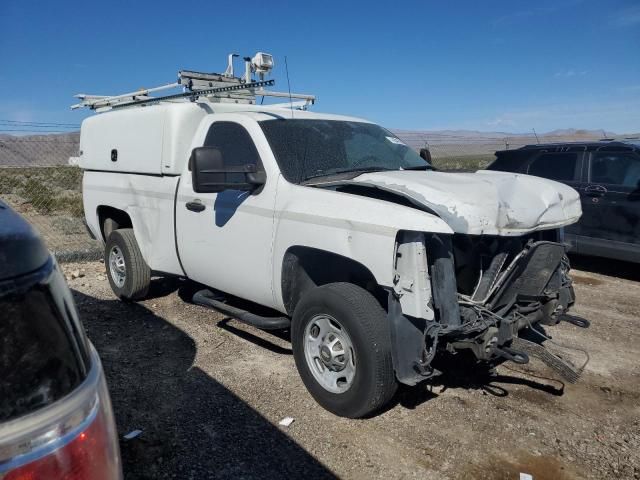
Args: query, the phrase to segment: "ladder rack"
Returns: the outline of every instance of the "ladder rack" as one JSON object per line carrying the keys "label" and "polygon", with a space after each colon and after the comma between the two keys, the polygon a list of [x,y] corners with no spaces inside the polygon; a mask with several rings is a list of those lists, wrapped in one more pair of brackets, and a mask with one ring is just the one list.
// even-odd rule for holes
{"label": "ladder rack", "polygon": [[[245,57],[245,73],[244,78],[233,76],[233,58],[238,55],[229,55],[229,65],[225,74],[208,73],[185,70],[179,71],[177,82],[117,95],[110,96],[79,94],[74,96],[82,101],[71,106],[71,109],[88,108],[97,112],[166,102],[185,101],[198,101],[255,104],[257,97],[289,98],[289,102],[268,106],[277,107],[306,109],[315,103],[316,97],[312,95],[287,93],[265,90],[265,87],[274,86],[275,80],[264,80],[264,74],[269,72],[273,66],[273,61],[270,55],[259,52],[253,59]],[[155,97],[150,94],[182,87],[183,92]],[[260,81],[253,80],[252,75],[255,71],[260,75]],[[293,99],[299,100],[293,103]]]}
{"label": "ladder rack", "polygon": [[258,87],[270,86],[274,84],[274,80],[270,80],[266,81],[254,82],[248,84],[232,85],[228,86],[205,89],[194,91],[188,91],[181,93],[154,98],[155,97],[142,98],[125,103],[121,103],[110,106],[113,109],[126,107],[134,105],[145,105],[147,104],[186,98],[192,101],[196,100],[202,96],[214,95],[228,92],[251,89],[254,89]]}

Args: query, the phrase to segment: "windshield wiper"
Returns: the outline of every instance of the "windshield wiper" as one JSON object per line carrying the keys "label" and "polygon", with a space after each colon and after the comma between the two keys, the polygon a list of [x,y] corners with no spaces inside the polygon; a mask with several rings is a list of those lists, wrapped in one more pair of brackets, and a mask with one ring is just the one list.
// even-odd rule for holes
{"label": "windshield wiper", "polygon": [[305,177],[302,181],[307,181],[311,179],[322,177],[331,176],[346,173],[351,173],[351,172],[360,174],[361,173],[383,171],[395,171],[398,169],[394,169],[385,167],[375,167],[364,167],[360,168],[344,169],[328,170],[321,173],[316,174]]}
{"label": "windshield wiper", "polygon": [[430,170],[437,170],[433,166],[429,164],[425,164],[425,165],[414,166],[408,167],[402,167],[403,170],[425,170],[423,171]]}

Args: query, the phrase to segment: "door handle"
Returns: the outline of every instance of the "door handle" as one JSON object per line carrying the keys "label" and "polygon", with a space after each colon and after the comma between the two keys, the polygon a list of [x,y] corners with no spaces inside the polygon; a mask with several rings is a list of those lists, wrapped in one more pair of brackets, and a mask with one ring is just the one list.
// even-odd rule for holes
{"label": "door handle", "polygon": [[197,200],[197,201],[186,202],[186,208],[191,211],[196,212],[200,212],[204,211],[206,207],[201,201]]}
{"label": "door handle", "polygon": [[606,194],[608,191],[604,186],[598,185],[590,185],[585,188],[585,194],[592,197],[600,197]]}

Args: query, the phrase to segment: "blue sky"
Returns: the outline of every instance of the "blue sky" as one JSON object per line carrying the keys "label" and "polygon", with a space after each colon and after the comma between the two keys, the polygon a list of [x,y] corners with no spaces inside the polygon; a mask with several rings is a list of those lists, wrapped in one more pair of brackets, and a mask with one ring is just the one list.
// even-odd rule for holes
{"label": "blue sky", "polygon": [[225,67],[227,54],[233,51],[248,56],[260,50],[274,54],[276,88],[287,91],[283,57],[287,56],[293,91],[316,94],[320,99],[314,110],[357,115],[371,119],[395,129],[466,129],[515,132],[544,131],[560,128],[604,129],[620,133],[640,131],[640,1],[559,0],[458,2],[448,1],[382,2],[335,1],[293,2],[217,2],[119,1],[97,2],[1,0],[0,9],[0,119],[77,123],[89,113],[68,110],[74,93],[114,94],[173,81],[179,68],[221,72]]}

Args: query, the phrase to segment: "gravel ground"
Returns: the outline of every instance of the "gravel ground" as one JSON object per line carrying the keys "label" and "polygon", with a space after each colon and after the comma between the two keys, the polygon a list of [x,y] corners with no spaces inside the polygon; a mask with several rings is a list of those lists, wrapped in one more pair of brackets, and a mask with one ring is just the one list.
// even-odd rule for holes
{"label": "gravel ground", "polygon": [[[494,375],[462,357],[449,365],[444,374],[425,385],[401,389],[390,409],[368,420],[339,419],[316,405],[297,375],[288,338],[259,331],[219,314],[185,302],[195,290],[191,283],[175,279],[154,279],[149,300],[127,305],[116,300],[109,287],[102,262],[63,264],[89,336],[101,355],[112,397],[120,436],[139,428],[144,433],[132,440],[120,440],[126,478],[271,478],[294,477],[325,478],[518,479],[519,472],[531,473],[535,479],[640,479],[640,277],[635,266],[577,258],[574,276],[578,300],[572,314],[592,322],[587,331],[565,322],[546,329],[556,342],[587,349],[591,360],[578,384],[564,384],[545,366],[535,361],[525,367],[503,363]],[[277,425],[287,415],[296,419],[289,428]]]}

